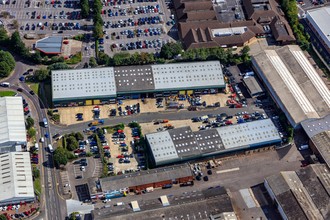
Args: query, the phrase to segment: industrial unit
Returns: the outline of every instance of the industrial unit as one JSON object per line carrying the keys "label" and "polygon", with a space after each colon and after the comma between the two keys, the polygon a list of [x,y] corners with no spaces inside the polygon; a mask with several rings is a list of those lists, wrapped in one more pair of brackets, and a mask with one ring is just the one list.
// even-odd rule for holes
{"label": "industrial unit", "polygon": [[330,113],[330,91],[309,61],[305,56],[302,50],[297,45],[291,45],[289,46],[285,46],[275,50],[266,50],[252,57],[253,68],[268,90],[270,95],[278,106],[284,113],[292,126],[295,127],[299,126],[301,122],[309,118],[317,118],[322,117]]}
{"label": "industrial unit", "polygon": [[29,152],[10,152],[12,153],[1,154],[0,157],[0,206],[12,204],[16,204],[22,202],[30,202],[34,200],[34,190],[32,176],[32,172]]}
{"label": "industrial unit", "polygon": [[60,36],[50,36],[37,41],[35,45],[35,48],[39,51],[46,55],[56,55],[61,54],[62,48],[62,44],[63,38]]}
{"label": "industrial unit", "polygon": [[330,114],[320,119],[309,119],[302,122],[301,124],[305,132],[309,138],[309,146],[313,153],[318,157],[320,161],[325,162],[327,165],[329,169],[330,167],[330,153],[329,149],[330,143]]}
{"label": "industrial unit", "polygon": [[251,122],[233,125],[212,129],[193,132],[190,127],[184,127],[168,130],[162,132],[147,134],[146,137],[148,148],[152,156],[151,160],[155,166],[157,166],[174,163],[223,154],[258,148],[263,146],[281,144],[281,139],[275,126],[270,119],[265,119]]}
{"label": "industrial unit", "polygon": [[104,104],[110,103],[119,99],[132,99],[163,96],[217,93],[221,89],[225,88],[225,84],[221,66],[219,61],[208,61],[206,62],[178,63],[172,64],[150,65],[122,67],[112,67],[91,69],[73,70],[62,70],[52,71],[52,101],[55,106],[74,106],[81,105]]}
{"label": "industrial unit", "polygon": [[283,219],[298,219],[302,220],[307,219],[330,219],[330,186],[329,181],[330,177],[330,173],[326,166],[321,164],[312,164],[295,172],[293,171],[285,171],[266,178],[264,182],[265,187]]}
{"label": "industrial unit", "polygon": [[[330,63],[330,37],[329,39],[330,27],[328,22],[330,19],[330,9],[329,5],[324,7],[318,7],[314,9],[308,10],[307,9],[306,17],[306,21],[311,30],[310,33],[312,34],[311,38],[315,37],[317,42],[312,41],[313,45],[317,45],[316,46],[320,55],[321,59],[324,60],[328,67],[329,69]],[[317,43],[319,44],[314,44]]]}
{"label": "industrial unit", "polygon": [[172,186],[172,184],[180,184],[194,181],[190,167],[186,164],[182,164],[184,165],[179,165],[163,168],[154,169],[146,171],[142,171],[137,173],[132,173],[104,178],[97,180],[93,179],[89,180],[89,192],[92,199],[97,197],[102,198],[100,197],[110,198],[114,195],[119,195],[123,196],[124,191],[140,193],[148,188],[161,188],[165,186]]}
{"label": "industrial unit", "polygon": [[1,97],[0,100],[0,154],[10,152],[21,151],[26,145],[26,135],[25,120],[24,116],[22,98],[20,97]]}

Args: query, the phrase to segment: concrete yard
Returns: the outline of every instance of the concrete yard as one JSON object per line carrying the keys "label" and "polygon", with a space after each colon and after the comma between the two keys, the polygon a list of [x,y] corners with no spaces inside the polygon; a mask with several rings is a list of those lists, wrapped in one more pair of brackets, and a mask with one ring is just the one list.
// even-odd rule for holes
{"label": "concrete yard", "polygon": [[[61,125],[69,125],[89,121],[93,120],[93,113],[92,111],[94,106],[80,106],[76,107],[70,107],[58,108],[60,116],[61,114],[60,120]],[[127,105],[132,105],[140,103],[140,107],[141,113],[152,112],[176,111],[174,110],[166,110],[166,107],[161,108],[157,108],[156,103],[156,99],[151,98],[146,100],[144,104],[140,99],[130,100],[124,100],[122,106],[123,109]],[[230,95],[231,94],[217,93],[219,94],[206,95],[202,95],[200,99],[208,104],[206,105],[213,104],[220,101],[220,107],[226,106],[226,102]],[[104,118],[108,118],[111,109],[117,109],[119,105],[115,104],[111,104],[109,105],[100,105],[101,112],[100,113],[100,119]],[[84,121],[77,121],[75,117],[76,113],[83,113]],[[189,106],[189,102],[187,100],[178,102],[184,104],[185,109]],[[163,104],[165,107],[165,99]],[[117,115],[118,117],[118,110]]]}

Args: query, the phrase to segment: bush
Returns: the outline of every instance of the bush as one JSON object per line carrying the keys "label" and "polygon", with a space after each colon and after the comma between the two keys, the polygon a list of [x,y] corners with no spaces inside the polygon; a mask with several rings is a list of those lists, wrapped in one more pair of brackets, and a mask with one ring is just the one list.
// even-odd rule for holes
{"label": "bush", "polygon": [[31,138],[35,137],[36,134],[36,130],[32,127],[30,127],[27,131],[28,136]]}
{"label": "bush", "polygon": [[76,140],[75,136],[69,136],[66,140],[67,144],[66,148],[68,149],[66,150],[72,151],[78,148],[79,146],[77,139]]}
{"label": "bush", "polygon": [[82,61],[82,54],[83,53],[79,52],[77,53],[70,58],[71,59],[65,60],[66,65],[67,64],[76,64]]}
{"label": "bush", "polygon": [[53,158],[55,163],[56,167],[59,167],[61,165],[66,165],[68,161],[68,157],[67,159],[68,154],[67,150],[62,147],[57,147],[54,152]]}
{"label": "bush", "polygon": [[50,79],[50,70],[45,68],[41,68],[41,69],[36,70],[34,74],[35,78],[35,80],[39,81],[40,82],[44,81],[48,79]]}
{"label": "bush", "polygon": [[35,178],[39,178],[40,176],[40,171],[37,167],[33,167],[32,174],[33,172],[33,177]]}
{"label": "bush", "polygon": [[33,118],[29,117],[26,119],[26,128],[29,129],[34,126],[34,122]]}
{"label": "bush", "polygon": [[12,55],[8,52],[4,51],[0,51],[0,77],[5,77],[9,76],[12,71],[14,70],[15,66],[15,61]]}

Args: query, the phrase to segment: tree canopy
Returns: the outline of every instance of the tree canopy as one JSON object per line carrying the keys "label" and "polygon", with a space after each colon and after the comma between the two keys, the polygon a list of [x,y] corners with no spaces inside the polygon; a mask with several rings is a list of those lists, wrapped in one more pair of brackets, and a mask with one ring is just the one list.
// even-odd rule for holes
{"label": "tree canopy", "polygon": [[179,54],[181,54],[183,49],[181,44],[180,43],[176,43],[170,42],[172,43],[168,43],[163,46],[162,47],[160,53],[160,57],[167,59],[171,59],[175,56]]}
{"label": "tree canopy", "polygon": [[30,117],[29,116],[26,120],[26,125],[27,129],[28,129],[34,126],[34,119]]}
{"label": "tree canopy", "polygon": [[9,52],[5,51],[0,51],[0,77],[5,77],[9,76],[10,73],[14,70],[15,66],[15,62],[14,58]]}
{"label": "tree canopy", "polygon": [[53,158],[56,166],[59,167],[61,165],[66,165],[68,161],[67,154],[68,153],[67,150],[61,147],[57,147],[55,151],[54,150],[54,154]]}
{"label": "tree canopy", "polygon": [[70,136],[66,139],[67,145],[67,149],[70,151],[72,151],[78,148],[79,147],[78,142],[75,136]]}
{"label": "tree canopy", "polygon": [[88,18],[89,16],[90,11],[89,2],[88,0],[81,0],[80,2],[81,10],[81,14],[82,18]]}

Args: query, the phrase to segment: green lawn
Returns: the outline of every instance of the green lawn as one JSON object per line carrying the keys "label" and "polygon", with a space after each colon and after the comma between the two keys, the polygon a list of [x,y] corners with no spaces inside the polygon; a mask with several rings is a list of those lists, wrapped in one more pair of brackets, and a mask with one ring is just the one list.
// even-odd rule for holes
{"label": "green lawn", "polygon": [[28,83],[31,89],[32,90],[33,90],[36,95],[40,94],[38,93],[39,89],[39,83]]}
{"label": "green lawn", "polygon": [[41,192],[41,183],[40,176],[38,179],[37,177],[34,181],[34,190],[36,194],[36,195],[40,196]]}
{"label": "green lawn", "polygon": [[17,92],[9,91],[0,91],[0,97],[9,96],[14,96],[16,93]]}

